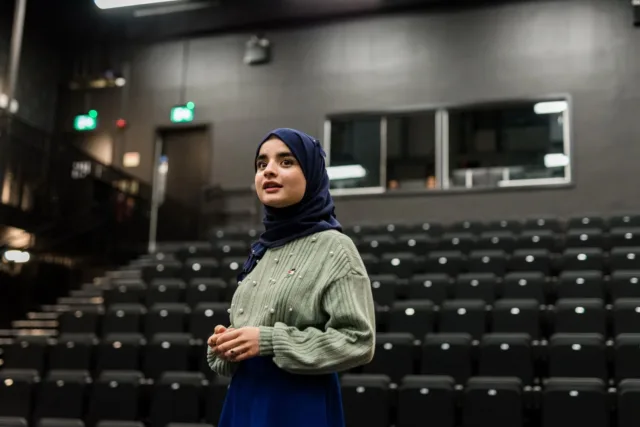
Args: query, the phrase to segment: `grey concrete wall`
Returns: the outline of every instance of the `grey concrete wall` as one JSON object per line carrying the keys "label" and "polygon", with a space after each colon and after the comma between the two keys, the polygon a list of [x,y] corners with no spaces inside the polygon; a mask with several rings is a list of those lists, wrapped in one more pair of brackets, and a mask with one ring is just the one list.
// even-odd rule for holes
{"label": "grey concrete wall", "polygon": [[[186,99],[196,102],[196,121],[211,124],[213,141],[211,182],[227,188],[245,187],[252,182],[252,157],[257,142],[271,127],[294,127],[322,137],[324,117],[332,113],[411,105],[453,103],[569,93],[573,100],[573,156],[575,185],[570,188],[418,195],[339,198],[337,202],[339,218],[348,223],[364,217],[374,220],[455,220],[467,218],[489,219],[547,213],[561,215],[588,212],[640,211],[640,190],[638,185],[640,73],[640,30],[632,27],[630,2],[623,0],[541,0],[454,12],[409,13],[372,17],[267,33],[274,46],[274,62],[264,67],[247,67],[241,62],[247,34],[213,36],[132,47],[127,106],[121,111],[120,94],[111,91],[92,98],[92,107],[99,109],[104,124],[124,113],[131,126],[116,142],[116,166],[124,151],[140,151],[142,164],[130,171],[144,180],[151,179],[153,137],[156,127],[169,124],[169,107],[180,102],[184,46],[188,43],[189,56],[186,79]],[[62,104],[61,125],[68,128],[84,101],[82,94],[70,94]]]}

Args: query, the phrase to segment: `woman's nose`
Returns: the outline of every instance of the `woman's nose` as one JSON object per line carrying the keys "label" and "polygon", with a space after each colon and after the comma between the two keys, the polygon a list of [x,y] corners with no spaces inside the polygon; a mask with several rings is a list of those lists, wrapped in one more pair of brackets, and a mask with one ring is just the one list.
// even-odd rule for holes
{"label": "woman's nose", "polygon": [[263,172],[265,176],[272,176],[276,175],[276,169],[271,161],[265,167],[264,172]]}

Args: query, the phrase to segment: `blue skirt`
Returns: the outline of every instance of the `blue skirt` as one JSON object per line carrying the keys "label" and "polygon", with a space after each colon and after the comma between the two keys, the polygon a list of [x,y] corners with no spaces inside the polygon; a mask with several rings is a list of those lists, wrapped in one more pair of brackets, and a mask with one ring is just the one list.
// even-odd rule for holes
{"label": "blue skirt", "polygon": [[344,420],[340,384],[337,374],[317,375],[298,375],[289,373],[277,367],[271,357],[256,357],[240,363],[229,387],[218,427],[344,427]]}

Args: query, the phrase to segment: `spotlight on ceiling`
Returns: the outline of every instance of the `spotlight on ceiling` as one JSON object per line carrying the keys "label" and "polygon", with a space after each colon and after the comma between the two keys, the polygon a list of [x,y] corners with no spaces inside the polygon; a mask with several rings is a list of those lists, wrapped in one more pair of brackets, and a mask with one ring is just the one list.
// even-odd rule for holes
{"label": "spotlight on ceiling", "polygon": [[94,0],[94,2],[98,8],[103,9],[110,9],[128,7],[135,6],[150,5],[154,4],[172,2],[181,1],[183,0]]}

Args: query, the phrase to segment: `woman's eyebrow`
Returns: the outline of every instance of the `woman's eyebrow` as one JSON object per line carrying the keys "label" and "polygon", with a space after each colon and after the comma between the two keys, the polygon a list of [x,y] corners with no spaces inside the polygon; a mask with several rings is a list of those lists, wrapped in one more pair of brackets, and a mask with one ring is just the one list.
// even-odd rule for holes
{"label": "woman's eyebrow", "polygon": [[[288,157],[293,157],[292,153],[287,151],[285,152],[280,152],[276,154],[276,158],[280,159]],[[260,154],[256,159],[256,161],[263,161],[268,159],[268,156],[265,154]]]}

